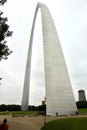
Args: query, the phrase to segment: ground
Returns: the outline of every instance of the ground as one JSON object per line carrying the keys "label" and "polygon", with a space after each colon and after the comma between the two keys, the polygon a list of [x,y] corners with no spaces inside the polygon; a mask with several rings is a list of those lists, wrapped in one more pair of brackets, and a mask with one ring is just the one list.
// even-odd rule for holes
{"label": "ground", "polygon": [[[69,116],[64,116],[66,117],[61,116],[60,118],[60,116],[56,117],[46,117],[46,120],[45,117],[39,116],[35,117],[37,116],[29,117],[30,116],[19,117],[12,117],[11,115],[7,116],[8,115],[4,116],[0,116],[0,122],[2,122],[4,118],[7,118],[9,126],[9,130],[40,130],[41,128],[45,123],[45,120],[47,122],[53,120],[63,118],[69,118]],[[78,117],[79,116],[75,116],[73,117]],[[72,117],[74,116],[70,116]]]}

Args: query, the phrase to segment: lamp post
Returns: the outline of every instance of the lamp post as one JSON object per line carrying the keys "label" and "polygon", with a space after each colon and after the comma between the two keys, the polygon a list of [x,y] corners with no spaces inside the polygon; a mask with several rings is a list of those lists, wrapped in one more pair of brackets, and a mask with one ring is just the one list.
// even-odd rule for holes
{"label": "lamp post", "polygon": [[[44,125],[46,125],[46,113],[45,111],[44,120]],[[46,106],[46,97],[44,97],[45,104]]]}
{"label": "lamp post", "polygon": [[44,125],[46,125],[46,115],[44,115]]}
{"label": "lamp post", "polygon": [[[3,79],[1,78],[0,78],[1,81]],[[1,86],[1,82],[0,84]]]}

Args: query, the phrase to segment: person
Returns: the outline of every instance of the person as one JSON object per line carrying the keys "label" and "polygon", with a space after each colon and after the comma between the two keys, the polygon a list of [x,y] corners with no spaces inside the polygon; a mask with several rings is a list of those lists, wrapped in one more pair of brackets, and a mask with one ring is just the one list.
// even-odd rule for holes
{"label": "person", "polygon": [[0,130],[1,130],[1,128],[2,124],[0,122]]}
{"label": "person", "polygon": [[0,126],[0,130],[8,130],[9,127],[7,123],[7,119],[4,119],[2,124]]}

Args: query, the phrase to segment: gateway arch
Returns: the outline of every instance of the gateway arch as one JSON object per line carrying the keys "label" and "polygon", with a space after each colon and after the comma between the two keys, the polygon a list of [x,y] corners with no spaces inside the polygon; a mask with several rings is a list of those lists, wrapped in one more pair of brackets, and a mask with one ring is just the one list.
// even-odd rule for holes
{"label": "gateway arch", "polygon": [[25,75],[24,86],[23,91],[22,104],[21,109],[25,111],[26,110],[28,110],[29,95],[30,79],[31,64],[32,56],[32,48],[34,31],[35,23],[38,12],[39,7],[41,11],[42,25],[43,40],[43,44],[44,66],[45,83],[46,99],[46,115],[51,115],[55,116],[57,114],[62,115],[66,115],[75,114],[77,110],[73,93],[69,77],[65,61],[60,43],[56,30],[52,17],[46,5],[42,4],[43,3],[38,3],[35,12],[33,22],[30,39],[28,53],[26,68]]}

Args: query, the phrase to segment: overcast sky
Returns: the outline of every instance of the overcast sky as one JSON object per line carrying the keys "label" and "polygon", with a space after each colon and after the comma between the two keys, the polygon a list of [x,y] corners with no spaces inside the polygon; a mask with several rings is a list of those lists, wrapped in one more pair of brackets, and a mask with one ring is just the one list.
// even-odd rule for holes
{"label": "overcast sky", "polygon": [[[67,66],[75,98],[76,102],[78,99],[78,90],[80,89],[84,89],[87,96],[87,42],[87,1],[85,0],[40,0],[39,2],[41,2],[47,5],[52,15],[58,34],[63,51]],[[8,60],[2,60],[0,63],[0,77],[2,77],[0,88],[0,104],[21,104],[23,88],[24,79],[26,62],[28,47],[29,43],[30,33],[32,25],[33,18],[36,6],[38,2],[39,1],[35,0],[8,0],[6,4],[2,7],[0,7],[3,12],[4,12],[4,16],[8,17],[8,23],[10,26],[10,30],[14,31],[13,32],[13,36],[12,37],[7,39],[9,43],[7,43],[9,47],[13,52],[8,58]],[[34,41],[35,45],[33,50],[32,71],[35,70],[32,75],[31,78],[30,99],[29,97],[30,104],[34,104],[36,105],[41,104],[41,102],[44,98],[45,94],[44,85],[44,80],[42,70],[43,72],[43,66],[40,66],[40,63],[43,63],[43,60],[41,58],[42,54],[42,50],[41,41],[42,43],[41,20],[40,11],[39,11],[36,23]],[[39,68],[38,66],[39,63]]]}

